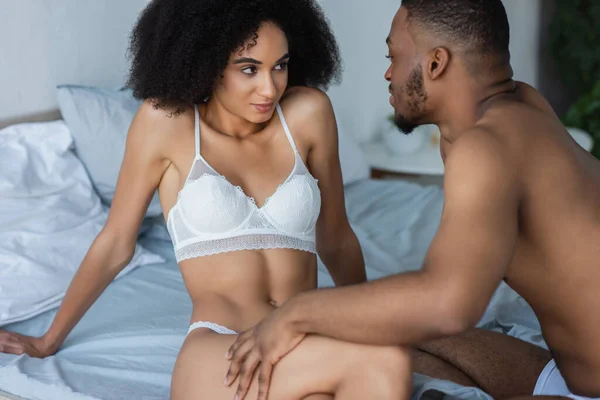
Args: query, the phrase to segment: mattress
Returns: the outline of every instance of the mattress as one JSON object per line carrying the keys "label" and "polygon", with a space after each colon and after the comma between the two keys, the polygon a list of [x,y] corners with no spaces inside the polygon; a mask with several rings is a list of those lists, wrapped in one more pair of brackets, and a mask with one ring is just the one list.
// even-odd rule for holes
{"label": "mattress", "polygon": [[[167,262],[145,266],[112,283],[70,334],[61,349],[55,356],[43,359],[0,354],[0,390],[30,400],[44,399],[79,400],[168,399],[171,372],[179,349],[186,335],[191,311],[191,303],[174,258],[172,247],[164,224],[156,223],[140,241],[141,245],[164,256]],[[348,186],[345,193],[349,218],[361,244],[366,261],[368,278],[375,279],[395,273],[419,269],[437,228],[443,206],[443,191],[437,186],[422,186],[402,181],[386,181],[364,180]],[[479,325],[511,334],[543,346],[534,314],[513,291],[502,283]],[[415,398],[423,397],[431,390],[446,392],[450,398],[475,399],[491,399],[487,395],[473,388],[463,388],[452,383],[415,375]],[[57,310],[52,310],[29,320],[7,326],[11,330],[30,335],[44,334]],[[334,285],[323,264],[319,261],[319,287]]]}

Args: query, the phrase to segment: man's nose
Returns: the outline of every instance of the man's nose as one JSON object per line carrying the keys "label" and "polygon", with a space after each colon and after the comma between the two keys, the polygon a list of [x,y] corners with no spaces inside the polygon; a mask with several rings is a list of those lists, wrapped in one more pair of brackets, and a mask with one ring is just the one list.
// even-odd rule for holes
{"label": "man's nose", "polygon": [[385,80],[389,82],[391,82],[391,68],[392,70],[391,64],[386,71],[384,75]]}

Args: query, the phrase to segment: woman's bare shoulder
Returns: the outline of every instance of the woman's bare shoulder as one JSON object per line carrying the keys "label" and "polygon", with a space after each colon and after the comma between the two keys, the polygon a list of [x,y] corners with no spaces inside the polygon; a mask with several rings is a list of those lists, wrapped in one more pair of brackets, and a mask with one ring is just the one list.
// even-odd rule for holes
{"label": "woman's bare shoulder", "polygon": [[305,138],[311,142],[323,140],[323,135],[337,135],[336,130],[331,128],[336,126],[334,110],[329,96],[324,92],[317,88],[305,87],[295,87],[288,90],[280,103],[285,117],[293,133],[299,133],[302,138]]}
{"label": "woman's bare shoulder", "polygon": [[310,114],[328,112],[331,107],[331,102],[328,95],[320,89],[311,87],[297,86],[288,89],[280,102],[283,110],[294,114],[305,113]]}
{"label": "woman's bare shoulder", "polygon": [[147,148],[152,148],[158,150],[166,150],[180,138],[182,137],[181,132],[187,129],[193,129],[194,119],[194,112],[192,107],[188,107],[179,113],[169,110],[157,108],[152,100],[143,101],[134,118],[128,134],[128,140],[140,144]]}
{"label": "woman's bare shoulder", "polygon": [[194,115],[194,111],[192,107],[185,107],[183,111],[177,112],[173,110],[157,108],[152,100],[144,100],[136,114],[134,121],[136,121],[147,130],[149,134],[159,134],[168,135],[173,134],[181,129],[193,124]]}

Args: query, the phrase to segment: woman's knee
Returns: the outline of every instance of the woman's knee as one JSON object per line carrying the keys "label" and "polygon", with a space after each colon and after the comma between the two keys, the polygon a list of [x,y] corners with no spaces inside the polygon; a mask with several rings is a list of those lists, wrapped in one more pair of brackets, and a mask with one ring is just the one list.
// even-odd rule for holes
{"label": "woman's knee", "polygon": [[[302,398],[312,393],[326,393],[333,394],[338,387],[353,380],[362,380],[366,376],[380,384],[407,387],[412,384],[411,359],[410,353],[406,348],[363,345],[354,344],[323,337],[310,335],[275,367],[272,381],[274,398],[288,398],[298,397]],[[293,381],[289,380],[289,376],[294,376]]]}

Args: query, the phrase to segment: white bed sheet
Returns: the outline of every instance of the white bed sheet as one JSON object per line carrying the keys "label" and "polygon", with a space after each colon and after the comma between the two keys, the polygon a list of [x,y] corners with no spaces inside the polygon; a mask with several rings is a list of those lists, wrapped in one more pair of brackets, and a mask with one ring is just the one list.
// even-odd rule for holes
{"label": "white bed sheet", "polygon": [[[108,217],[108,208],[102,204],[94,189],[83,164],[72,150],[73,139],[67,127],[62,120],[49,122],[14,125],[0,131],[0,326],[28,319],[58,306],[75,271],[83,259],[90,245],[102,229]],[[117,280],[133,269],[154,262],[163,262],[162,258],[149,252],[140,246],[136,246],[132,262],[118,274]]]}
{"label": "white bed sheet", "polygon": [[0,391],[0,400],[21,400],[23,399],[18,397],[2,391]]}
{"label": "white bed sheet", "polygon": [[[111,284],[69,336],[61,350],[55,356],[43,360],[0,354],[0,389],[27,399],[93,400],[167,399],[172,368],[188,327],[191,304],[172,253],[169,240],[163,225],[157,225],[141,243],[169,260],[165,263],[146,266]],[[403,271],[418,269],[438,225],[443,201],[442,190],[436,187],[424,187],[399,181],[367,181],[356,182],[345,190],[349,217],[361,243],[367,264],[368,276],[372,279]],[[480,325],[510,334],[543,346],[537,323],[529,307],[502,284]],[[429,389],[448,393],[449,398],[470,399],[492,399],[480,391],[415,374],[415,398],[421,398]],[[29,320],[8,326],[11,330],[39,336],[46,330],[55,314],[53,310]],[[320,263],[319,286],[332,286],[331,280]]]}

